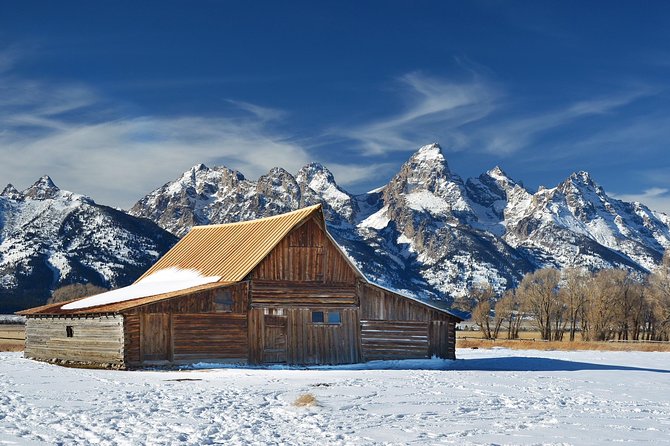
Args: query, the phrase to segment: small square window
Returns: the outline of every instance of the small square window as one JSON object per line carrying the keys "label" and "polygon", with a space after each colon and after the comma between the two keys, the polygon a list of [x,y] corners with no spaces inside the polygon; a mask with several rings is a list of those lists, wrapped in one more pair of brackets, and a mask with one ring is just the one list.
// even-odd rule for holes
{"label": "small square window", "polygon": [[215,311],[220,312],[231,312],[233,307],[233,299],[232,294],[230,289],[223,289],[225,290],[220,290],[216,293],[214,303]]}
{"label": "small square window", "polygon": [[322,311],[313,311],[312,314],[312,323],[324,323],[324,312]]}
{"label": "small square window", "polygon": [[73,337],[74,333],[73,328],[72,326],[66,326],[66,336],[70,338]]}
{"label": "small square window", "polygon": [[340,324],[341,322],[340,312],[338,311],[329,311],[328,314],[328,324]]}

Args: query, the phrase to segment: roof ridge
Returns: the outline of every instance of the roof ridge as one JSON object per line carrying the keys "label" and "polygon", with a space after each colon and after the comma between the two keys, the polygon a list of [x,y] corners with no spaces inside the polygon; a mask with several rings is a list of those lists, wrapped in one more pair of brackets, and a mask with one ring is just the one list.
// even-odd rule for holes
{"label": "roof ridge", "polygon": [[193,226],[190,231],[197,230],[201,230],[210,228],[231,227],[229,226],[252,224],[257,223],[261,221],[266,221],[283,218],[286,218],[295,214],[304,212],[308,210],[311,212],[315,211],[323,206],[320,204],[304,207],[293,211],[276,215],[249,220],[227,223],[216,224],[200,225]]}

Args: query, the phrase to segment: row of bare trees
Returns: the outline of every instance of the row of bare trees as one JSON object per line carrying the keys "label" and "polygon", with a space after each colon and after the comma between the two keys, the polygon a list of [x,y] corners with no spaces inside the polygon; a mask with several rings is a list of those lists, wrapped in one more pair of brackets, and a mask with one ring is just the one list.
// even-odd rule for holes
{"label": "row of bare trees", "polygon": [[670,340],[670,250],[664,257],[661,267],[647,276],[621,269],[605,269],[594,273],[579,269],[568,269],[561,271],[552,268],[542,269],[526,275],[516,289],[509,290],[499,297],[490,285],[475,287],[468,296],[457,302],[458,306],[471,312],[473,321],[478,325],[485,338],[494,339],[505,335],[509,339],[517,339],[523,322],[532,323],[540,333],[542,339],[560,341],[567,336],[573,342],[578,334],[582,340],[604,341],[613,339],[624,340]]}

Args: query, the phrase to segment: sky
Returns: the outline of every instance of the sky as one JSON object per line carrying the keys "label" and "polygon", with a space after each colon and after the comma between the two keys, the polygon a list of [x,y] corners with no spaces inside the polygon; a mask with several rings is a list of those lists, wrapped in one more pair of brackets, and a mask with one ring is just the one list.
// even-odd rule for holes
{"label": "sky", "polygon": [[531,190],[555,186],[575,171],[586,170],[611,195],[627,200],[639,200],[657,210],[670,212],[670,2],[617,1],[418,1],[256,2],[252,1],[62,2],[25,0],[0,3],[0,181],[24,189],[46,173],[62,188],[91,196],[99,203],[126,208],[152,190],[173,179],[195,164],[226,165],[255,180],[276,165],[294,173],[313,160],[328,167],[345,190],[359,194],[386,183],[419,146],[438,141],[452,170],[465,178],[478,175],[497,165]]}

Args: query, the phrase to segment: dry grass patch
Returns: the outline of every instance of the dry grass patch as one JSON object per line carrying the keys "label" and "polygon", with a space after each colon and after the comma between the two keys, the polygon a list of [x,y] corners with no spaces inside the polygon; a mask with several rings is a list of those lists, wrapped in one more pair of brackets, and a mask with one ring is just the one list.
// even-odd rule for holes
{"label": "dry grass patch", "polygon": [[299,407],[312,407],[317,405],[318,404],[316,398],[313,394],[309,393],[306,393],[299,396],[296,399],[293,403],[294,406]]}
{"label": "dry grass patch", "polygon": [[24,349],[24,342],[22,341],[8,341],[0,340],[0,351],[5,352],[14,352],[23,351]]}
{"label": "dry grass patch", "polygon": [[572,342],[564,341],[549,341],[515,340],[458,339],[456,345],[459,348],[485,348],[502,347],[506,348],[527,350],[531,349],[536,350],[560,350],[564,351],[581,350],[621,351],[670,352],[670,343],[647,343],[641,342],[637,343],[613,342],[596,342],[576,341]]}
{"label": "dry grass patch", "polygon": [[0,325],[0,351],[9,351],[13,352],[18,351],[23,351],[25,343],[25,326],[21,325],[12,325],[8,324],[6,325]]}

